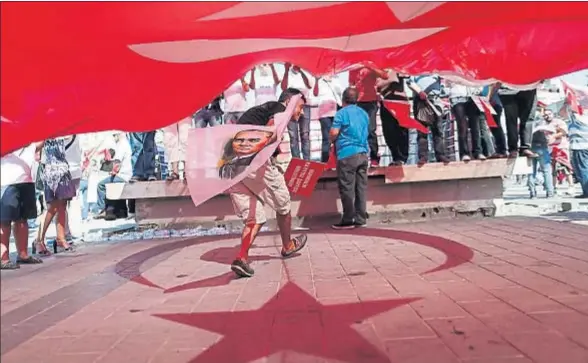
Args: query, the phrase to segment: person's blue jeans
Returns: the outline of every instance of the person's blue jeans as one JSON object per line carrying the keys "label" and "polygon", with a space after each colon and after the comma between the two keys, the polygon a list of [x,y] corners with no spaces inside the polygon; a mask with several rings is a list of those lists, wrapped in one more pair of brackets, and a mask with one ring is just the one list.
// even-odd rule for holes
{"label": "person's blue jeans", "polygon": [[309,106],[305,105],[303,111],[304,115],[301,115],[297,122],[290,122],[287,127],[288,129],[290,140],[291,153],[293,158],[300,158],[300,144],[302,148],[302,155],[304,160],[310,160],[310,130],[311,112]]}
{"label": "person's blue jeans", "polygon": [[571,150],[571,161],[574,173],[578,182],[580,183],[584,197],[588,197],[588,150]]}
{"label": "person's blue jeans", "polygon": [[113,183],[125,183],[127,182],[123,179],[117,176],[109,176],[98,183],[97,188],[97,205],[100,211],[104,211],[105,207],[106,195],[106,184]]}
{"label": "person's blue jeans", "polygon": [[332,126],[335,117],[323,117],[319,119],[321,127],[322,140],[321,155],[321,161],[325,163],[329,161],[328,160],[330,155],[330,151],[329,132]]}
{"label": "person's blue jeans", "polygon": [[[132,156],[133,176],[144,179],[155,175],[155,160],[157,149],[156,151],[155,136],[155,131],[148,132],[136,132],[130,133],[130,141],[132,152]],[[116,160],[116,155],[114,157]]]}
{"label": "person's blue jeans", "polygon": [[194,124],[196,128],[204,128],[208,126],[212,127],[217,126],[221,124],[222,115],[216,111],[209,110],[205,109],[201,109],[193,115]]}
{"label": "person's blue jeans", "polygon": [[538,170],[540,167],[542,172],[544,181],[544,187],[547,193],[548,198],[549,197],[554,195],[554,187],[553,182],[551,160],[551,156],[549,151],[547,147],[532,147],[532,151],[536,153],[538,157],[533,159],[532,164],[533,171],[529,175],[527,184],[531,197],[536,197],[537,193],[535,183]]}
{"label": "person's blue jeans", "polygon": [[81,195],[81,210],[82,220],[86,220],[89,216],[90,206],[88,202],[88,180],[86,179],[82,179],[81,178],[80,183],[79,191]]}

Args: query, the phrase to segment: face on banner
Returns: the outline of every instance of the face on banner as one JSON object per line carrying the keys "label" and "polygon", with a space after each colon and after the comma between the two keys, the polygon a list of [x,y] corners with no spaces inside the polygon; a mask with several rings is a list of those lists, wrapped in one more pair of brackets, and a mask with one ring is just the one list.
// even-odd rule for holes
{"label": "face on banner", "polygon": [[242,173],[251,163],[254,157],[264,148],[269,145],[273,132],[262,130],[251,129],[237,132],[232,138],[225,143],[224,151],[218,164],[219,177],[222,179],[232,179]]}

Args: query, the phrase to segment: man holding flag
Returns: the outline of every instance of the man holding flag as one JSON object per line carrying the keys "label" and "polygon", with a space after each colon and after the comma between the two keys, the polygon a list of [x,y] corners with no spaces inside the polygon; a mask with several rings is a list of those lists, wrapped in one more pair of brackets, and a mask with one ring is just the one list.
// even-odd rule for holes
{"label": "man holding flag", "polygon": [[[236,214],[243,219],[245,225],[242,234],[241,247],[238,255],[231,265],[231,269],[240,277],[252,277],[254,273],[248,262],[249,257],[248,252],[261,228],[266,221],[265,206],[270,206],[276,213],[276,218],[283,246],[281,253],[283,258],[291,257],[305,246],[307,239],[306,234],[291,238],[291,198],[284,177],[275,164],[275,159],[273,156],[268,162],[230,189],[230,196],[234,206]],[[294,96],[301,96],[293,112],[291,122],[298,122],[303,114],[303,110],[306,100],[299,89],[287,88],[280,96],[277,102],[270,101],[250,109],[241,116],[236,124],[242,124],[264,126],[273,126],[275,115],[285,111],[288,104]],[[278,135],[274,135],[268,144],[273,143]]]}
{"label": "man holding flag", "polygon": [[577,198],[588,198],[588,114],[583,108],[579,101],[578,93],[583,91],[573,89],[566,83],[562,81],[570,113],[570,122],[568,128],[568,132],[572,165],[577,180],[580,184],[582,189],[582,194]]}

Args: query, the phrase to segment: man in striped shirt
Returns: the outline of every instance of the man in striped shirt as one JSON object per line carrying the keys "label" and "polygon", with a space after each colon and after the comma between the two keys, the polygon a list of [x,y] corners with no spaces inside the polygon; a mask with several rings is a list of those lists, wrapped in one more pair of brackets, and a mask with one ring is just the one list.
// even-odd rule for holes
{"label": "man in striped shirt", "polygon": [[[441,94],[441,77],[434,75],[417,76],[407,81],[407,85],[412,89],[415,94],[413,98],[413,111],[415,119],[431,130],[436,161],[446,163],[450,162],[445,153],[445,148],[442,127],[442,121],[441,114],[442,108],[439,102]],[[429,147],[428,144],[428,135],[419,131],[417,135],[418,146],[419,164],[423,164],[428,162]]]}

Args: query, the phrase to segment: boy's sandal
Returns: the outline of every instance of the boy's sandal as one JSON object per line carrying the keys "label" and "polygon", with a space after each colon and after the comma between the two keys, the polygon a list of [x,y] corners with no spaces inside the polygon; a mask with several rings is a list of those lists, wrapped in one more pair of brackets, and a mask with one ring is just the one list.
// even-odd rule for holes
{"label": "boy's sandal", "polygon": [[286,250],[282,249],[281,254],[284,258],[285,258],[289,257],[298,252],[304,248],[307,242],[307,235],[303,234],[292,239],[292,241],[294,245],[294,247],[288,250]]}

